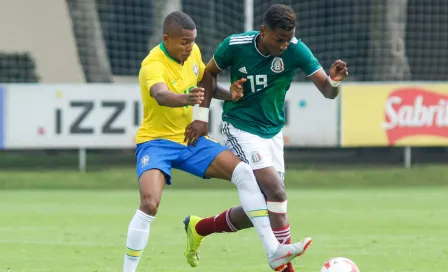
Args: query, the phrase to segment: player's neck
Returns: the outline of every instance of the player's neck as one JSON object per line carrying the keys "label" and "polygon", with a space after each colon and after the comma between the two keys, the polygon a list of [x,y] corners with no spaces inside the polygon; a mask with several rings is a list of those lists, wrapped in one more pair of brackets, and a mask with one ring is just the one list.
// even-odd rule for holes
{"label": "player's neck", "polygon": [[165,44],[165,42],[162,42],[161,44],[161,48],[168,57],[174,61],[180,64],[181,65],[185,64],[184,63],[183,61],[180,61],[172,56],[168,50]]}
{"label": "player's neck", "polygon": [[269,53],[265,48],[263,45],[262,41],[261,43],[261,38],[259,34],[256,38],[255,43],[256,41],[256,46],[259,52],[264,55],[267,56],[269,55]]}

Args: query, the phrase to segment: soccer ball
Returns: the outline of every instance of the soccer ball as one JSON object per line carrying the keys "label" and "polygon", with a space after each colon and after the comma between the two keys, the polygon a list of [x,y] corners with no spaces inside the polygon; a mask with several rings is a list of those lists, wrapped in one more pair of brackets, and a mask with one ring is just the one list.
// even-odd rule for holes
{"label": "soccer ball", "polygon": [[349,259],[342,257],[334,257],[336,258],[332,258],[325,263],[321,270],[321,272],[360,272],[359,268],[357,266],[354,262]]}

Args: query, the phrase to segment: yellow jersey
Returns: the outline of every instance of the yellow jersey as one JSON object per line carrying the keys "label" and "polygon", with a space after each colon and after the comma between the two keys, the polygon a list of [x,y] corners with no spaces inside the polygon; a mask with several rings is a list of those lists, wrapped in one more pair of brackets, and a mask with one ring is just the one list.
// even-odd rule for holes
{"label": "yellow jersey", "polygon": [[192,122],[193,112],[193,106],[189,106],[174,108],[160,106],[156,100],[150,94],[150,88],[157,83],[165,83],[170,91],[179,94],[186,94],[199,83],[202,79],[205,68],[199,47],[195,44],[189,58],[185,61],[183,65],[169,55],[162,42],[151,50],[147,57],[143,60],[139,74],[139,79],[141,95],[143,107],[143,117],[142,122],[136,134],[136,142],[137,144],[156,139],[164,139],[173,141],[180,144],[183,144],[185,129]]}

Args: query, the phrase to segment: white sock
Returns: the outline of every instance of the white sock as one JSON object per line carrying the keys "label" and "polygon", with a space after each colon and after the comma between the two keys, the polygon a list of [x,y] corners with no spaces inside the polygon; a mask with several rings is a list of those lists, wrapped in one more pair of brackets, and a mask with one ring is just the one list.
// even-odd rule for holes
{"label": "white sock", "polygon": [[266,253],[268,257],[274,254],[279,244],[271,228],[268,214],[266,201],[260,189],[253,173],[252,168],[247,164],[242,162],[237,165],[232,176],[232,183],[237,186],[240,202],[242,207],[253,224],[262,241]]}
{"label": "white sock", "polygon": [[123,272],[135,272],[137,268],[141,255],[147,244],[149,236],[150,230],[150,225],[155,217],[149,215],[139,210],[137,210],[129,225],[126,244],[126,250],[124,259],[124,263]]}

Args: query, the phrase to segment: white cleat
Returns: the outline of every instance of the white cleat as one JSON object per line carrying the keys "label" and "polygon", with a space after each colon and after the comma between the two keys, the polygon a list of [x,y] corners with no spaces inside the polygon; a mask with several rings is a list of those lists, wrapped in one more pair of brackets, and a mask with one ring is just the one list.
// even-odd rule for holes
{"label": "white cleat", "polygon": [[305,252],[312,243],[312,239],[308,237],[300,242],[293,244],[280,244],[276,251],[272,256],[268,257],[268,262],[271,268],[276,271],[282,271],[286,268],[286,264],[288,263],[296,257],[300,256],[305,253]]}

